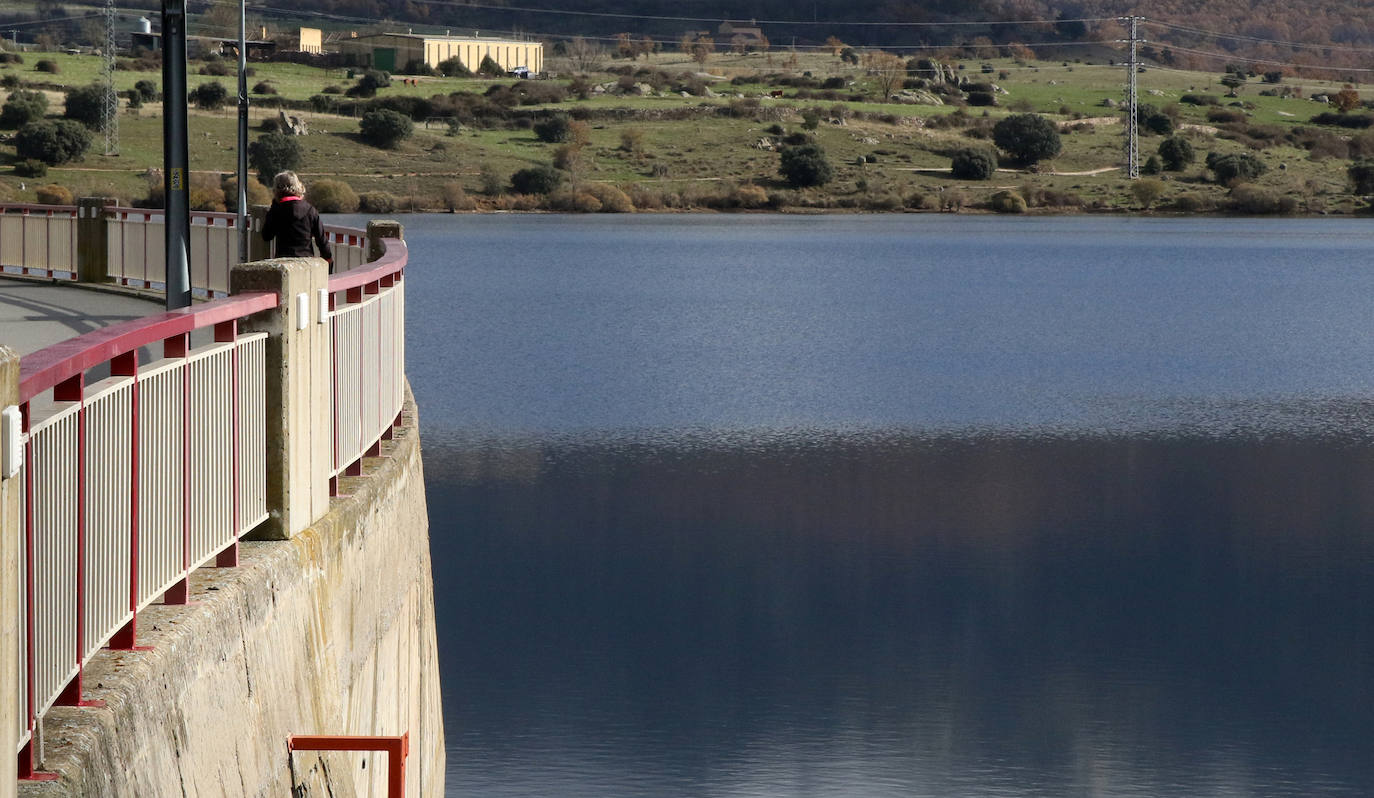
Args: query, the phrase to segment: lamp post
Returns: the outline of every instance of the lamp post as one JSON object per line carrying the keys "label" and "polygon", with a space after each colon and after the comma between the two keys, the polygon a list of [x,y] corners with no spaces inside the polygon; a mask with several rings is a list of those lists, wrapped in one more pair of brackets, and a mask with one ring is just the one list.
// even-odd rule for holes
{"label": "lamp post", "polygon": [[166,268],[166,307],[171,310],[191,305],[188,244],[190,226],[188,188],[189,176],[186,59],[186,0],[162,0],[161,12],[163,57],[162,71],[164,102],[163,142],[164,166],[164,204]]}
{"label": "lamp post", "polygon": [[237,205],[236,228],[238,232],[238,261],[241,263],[249,261],[249,240],[247,198],[246,186],[248,166],[248,118],[249,104],[247,86],[246,59],[246,0],[239,1],[238,89],[237,166]]}

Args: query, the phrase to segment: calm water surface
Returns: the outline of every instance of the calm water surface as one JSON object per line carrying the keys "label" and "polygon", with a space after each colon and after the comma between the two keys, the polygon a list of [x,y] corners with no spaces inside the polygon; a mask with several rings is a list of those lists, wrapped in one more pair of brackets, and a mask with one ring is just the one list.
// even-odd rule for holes
{"label": "calm water surface", "polygon": [[452,796],[1370,796],[1374,790],[1374,226],[1357,221],[1018,219],[923,217],[433,217],[408,217],[408,372],[420,405],[430,507]]}

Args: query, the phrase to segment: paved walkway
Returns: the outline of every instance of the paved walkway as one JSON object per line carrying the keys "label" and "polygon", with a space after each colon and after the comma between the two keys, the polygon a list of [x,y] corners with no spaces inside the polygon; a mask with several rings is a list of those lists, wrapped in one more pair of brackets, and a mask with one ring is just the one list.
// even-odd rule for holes
{"label": "paved walkway", "polygon": [[164,310],[163,302],[123,294],[87,289],[68,284],[11,277],[0,275],[0,343],[9,346],[24,355],[61,341],[119,322],[159,313]]}

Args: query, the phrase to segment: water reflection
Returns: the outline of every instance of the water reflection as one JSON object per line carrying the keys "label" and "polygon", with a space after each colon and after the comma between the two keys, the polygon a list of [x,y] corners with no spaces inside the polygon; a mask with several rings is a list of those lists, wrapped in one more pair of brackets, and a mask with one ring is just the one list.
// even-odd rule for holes
{"label": "water reflection", "polygon": [[1165,436],[978,431],[943,434],[900,430],[670,431],[480,441],[436,428],[425,439],[450,747],[450,793],[467,795],[1367,795],[1374,790],[1374,768],[1365,757],[1373,725],[1374,624],[1373,447],[1359,435],[1338,440],[1320,434],[1359,406],[1269,408],[1272,418],[1315,419],[1288,432],[1195,434],[1182,425]]}

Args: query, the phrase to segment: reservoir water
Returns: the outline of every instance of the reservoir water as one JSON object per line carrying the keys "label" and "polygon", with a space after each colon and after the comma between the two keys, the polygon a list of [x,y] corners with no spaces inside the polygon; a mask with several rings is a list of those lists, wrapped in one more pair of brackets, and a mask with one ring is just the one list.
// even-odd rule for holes
{"label": "reservoir water", "polygon": [[450,796],[1374,796],[1374,228],[1364,221],[883,216],[408,216],[408,371],[421,413],[444,690]]}

